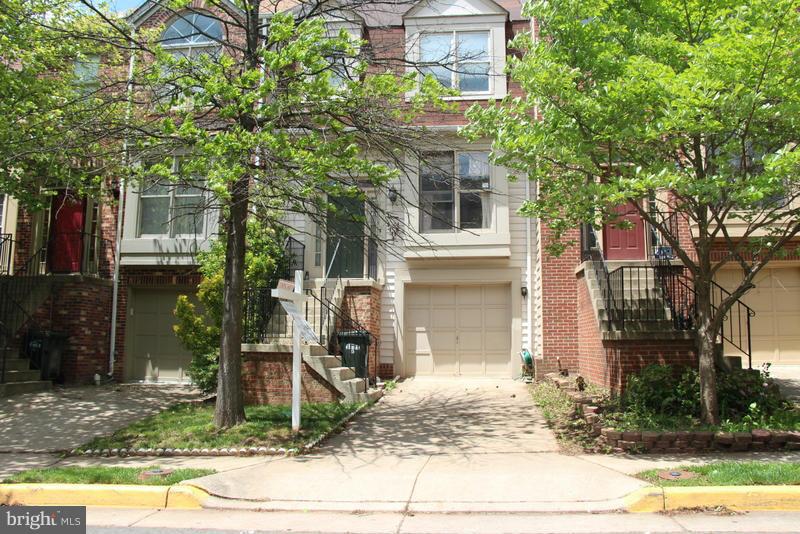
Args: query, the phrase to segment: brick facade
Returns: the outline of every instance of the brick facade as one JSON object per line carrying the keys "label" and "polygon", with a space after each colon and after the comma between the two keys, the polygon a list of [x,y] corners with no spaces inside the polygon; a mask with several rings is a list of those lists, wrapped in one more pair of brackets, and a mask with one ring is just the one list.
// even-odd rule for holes
{"label": "brick facade", "polygon": [[[575,268],[580,262],[580,246],[569,246],[558,258],[547,254],[544,249],[553,233],[546,226],[542,224],[542,250],[540,255],[542,284],[541,293],[542,309],[541,313],[542,353],[534,360],[537,376],[563,369],[577,371],[579,355],[578,300],[577,283],[575,277]],[[565,240],[580,241],[579,230],[574,230],[563,236]]]}
{"label": "brick facade", "polygon": [[125,341],[127,322],[128,300],[131,289],[140,288],[167,288],[172,287],[191,288],[194,292],[201,279],[200,275],[194,267],[173,267],[169,268],[161,267],[123,266],[120,270],[120,275],[117,310],[116,351],[115,364],[113,373],[115,380],[125,381]]}
{"label": "brick facade", "polygon": [[[292,373],[292,353],[273,353],[249,352],[243,354],[242,375],[244,400],[245,404],[290,404],[292,393],[291,377]],[[320,403],[337,401],[339,397],[338,391],[304,362],[302,372],[302,401]]]}
{"label": "brick facade", "polygon": [[381,289],[371,286],[346,286],[342,306],[343,311],[373,335],[372,343],[369,348],[368,373],[370,377],[377,377],[380,373],[378,362],[380,351],[379,347],[381,319]]}

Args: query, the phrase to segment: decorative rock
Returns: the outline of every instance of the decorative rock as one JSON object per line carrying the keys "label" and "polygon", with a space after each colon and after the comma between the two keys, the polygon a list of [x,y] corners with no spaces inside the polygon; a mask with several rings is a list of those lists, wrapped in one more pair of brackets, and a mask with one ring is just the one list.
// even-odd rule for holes
{"label": "decorative rock", "polygon": [[257,451],[259,455],[260,454],[265,454],[269,451],[268,450],[267,448],[262,446],[263,447],[258,447]]}
{"label": "decorative rock", "polygon": [[734,434],[727,432],[717,432],[714,436],[714,442],[725,445],[729,445],[734,443]]}
{"label": "decorative rock", "polygon": [[641,441],[642,437],[640,432],[633,432],[627,431],[622,433],[622,440],[627,441],[635,442],[636,441]]}
{"label": "decorative rock", "polygon": [[200,455],[200,449],[196,448],[192,448],[194,449],[191,449],[191,454],[192,456],[196,456]]}
{"label": "decorative rock", "polygon": [[788,440],[789,442],[800,443],[800,432],[796,431],[791,431],[789,432],[788,433]]}
{"label": "decorative rock", "polygon": [[284,448],[279,448],[278,451],[279,454],[284,454],[286,453],[286,449]]}
{"label": "decorative rock", "polygon": [[772,431],[772,437],[771,442],[777,444],[783,444],[788,442],[790,438],[790,433],[786,431]]}
{"label": "decorative rock", "polygon": [[661,436],[661,433],[652,431],[642,431],[641,434],[641,439],[646,442],[655,442],[659,440]]}
{"label": "decorative rock", "polygon": [[791,451],[800,450],[800,442],[787,442],[785,446],[786,449]]}
{"label": "decorative rock", "polygon": [[200,452],[201,455],[207,456],[210,454],[210,450],[207,448],[202,448]]}
{"label": "decorative rock", "polygon": [[270,453],[274,453],[273,454],[277,452],[277,449],[274,447],[272,447],[269,449]]}
{"label": "decorative rock", "polygon": [[605,438],[610,441],[615,441],[621,439],[622,433],[611,428],[603,428],[601,431],[601,435]]}
{"label": "decorative rock", "polygon": [[733,434],[734,442],[739,443],[750,443],[753,439],[750,432],[737,432]]}
{"label": "decorative rock", "polygon": [[662,439],[665,441],[674,442],[677,437],[677,433],[675,432],[663,432],[662,435]]}
{"label": "decorative rock", "polygon": [[751,431],[751,436],[752,434],[753,441],[765,442],[769,442],[773,434],[769,431],[760,429],[756,429]]}

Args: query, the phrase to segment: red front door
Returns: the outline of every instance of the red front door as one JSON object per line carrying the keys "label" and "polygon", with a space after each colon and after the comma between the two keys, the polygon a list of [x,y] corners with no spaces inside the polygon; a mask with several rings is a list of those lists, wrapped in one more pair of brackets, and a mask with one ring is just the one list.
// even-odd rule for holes
{"label": "red front door", "polygon": [[51,214],[50,239],[48,245],[48,266],[51,273],[65,273],[80,272],[83,252],[83,236],[85,217],[85,199],[76,199],[68,194],[61,192],[53,199]]}
{"label": "red front door", "polygon": [[607,260],[645,260],[645,240],[644,223],[634,204],[630,203],[616,208],[620,216],[618,222],[628,221],[634,226],[628,230],[608,225],[604,226],[603,232],[605,256]]}

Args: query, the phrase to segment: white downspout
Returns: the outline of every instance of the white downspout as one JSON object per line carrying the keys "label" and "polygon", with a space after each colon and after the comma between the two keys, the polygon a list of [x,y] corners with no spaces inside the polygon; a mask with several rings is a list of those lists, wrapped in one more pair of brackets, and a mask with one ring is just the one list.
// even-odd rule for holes
{"label": "white downspout", "polygon": [[[119,184],[119,200],[116,233],[114,257],[114,266],[112,286],[112,300],[108,376],[113,377],[116,354],[117,308],[118,309],[121,250],[120,252],[122,237],[126,194],[127,190],[124,171]],[[132,45],[127,82],[127,98],[126,123],[130,120],[132,109],[133,78],[135,63],[135,52]],[[128,140],[126,134],[123,144],[123,163],[126,170],[130,167],[130,162]],[[135,30],[132,30],[131,37],[135,39]]]}
{"label": "white downspout", "polygon": [[[534,352],[534,331],[533,308],[532,302],[534,297],[533,276],[532,239],[531,218],[526,216],[526,285],[528,290],[526,298],[527,340],[527,348],[532,355]],[[525,179],[525,200],[530,202],[531,196],[530,179]]]}

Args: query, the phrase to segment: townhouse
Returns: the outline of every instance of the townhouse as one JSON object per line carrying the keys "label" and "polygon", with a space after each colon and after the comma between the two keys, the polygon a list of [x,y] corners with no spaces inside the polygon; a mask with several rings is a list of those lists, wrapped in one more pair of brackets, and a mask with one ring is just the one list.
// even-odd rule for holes
{"label": "townhouse", "polygon": [[[577,244],[555,259],[544,251],[550,234],[545,224],[516,214],[523,201],[536,197],[535,183],[508,180],[507,170],[489,163],[489,142],[466,143],[457,133],[469,105],[497,100],[517,90],[504,73],[509,41],[518,32],[535,30],[535,25],[521,14],[521,1],[427,0],[353,11],[331,22],[368,41],[381,43],[382,52],[405,56],[447,87],[459,89],[454,112],[427,112],[417,123],[429,133],[422,162],[409,157],[401,177],[390,185],[388,196],[367,190],[373,203],[403,223],[401,232],[373,222],[364,203],[339,199],[345,213],[367,217],[367,224],[353,222],[358,218],[330,216],[324,225],[309,218],[293,217],[294,234],[287,245],[293,268],[303,270],[312,321],[326,340],[305,350],[306,398],[322,400],[367,394],[367,381],[343,366],[333,340],[337,330],[368,330],[371,339],[366,377],[420,376],[513,378],[525,373],[519,351],[530,349],[537,374],[562,369],[610,387],[622,387],[627,375],[652,362],[695,363],[691,327],[662,273],[672,257],[656,233],[632,213],[625,213],[634,229],[585,228],[571,235]],[[23,303],[24,313],[6,310],[7,338],[4,362],[16,381],[43,388],[48,382],[35,380],[21,350],[29,331],[53,331],[65,334],[61,379],[68,383],[88,383],[98,374],[126,382],[184,383],[190,355],[178,342],[172,330],[177,295],[194,293],[199,282],[196,254],[209,246],[217,231],[217,215],[182,216],[180,207],[203,205],[201,189],[114,184],[107,192],[112,202],[73,197],[69,192],[56,192],[49,209],[35,214],[17,210],[12,200],[0,196],[0,232],[11,235],[0,243],[0,258],[9,257],[3,290]],[[763,273],[729,324],[749,317],[750,327],[730,332],[721,345],[728,355],[752,355],[753,362],[800,363],[800,338],[793,325],[800,324],[800,257],[786,256]],[[265,307],[248,298],[248,317],[261,316],[244,340],[246,397],[251,402],[281,402],[288,393],[290,324],[273,303]],[[203,2],[195,2],[191,12],[176,15],[148,0],[127,17],[133,27],[162,28],[166,46],[185,54],[215,45],[214,38],[224,35],[220,22],[202,15]],[[638,313],[629,317],[607,298],[610,279],[629,284],[622,301]],[[720,273],[719,284],[728,285],[740,274],[733,268]],[[185,29],[202,26],[202,36]],[[690,226],[681,234],[691,240]]]}

